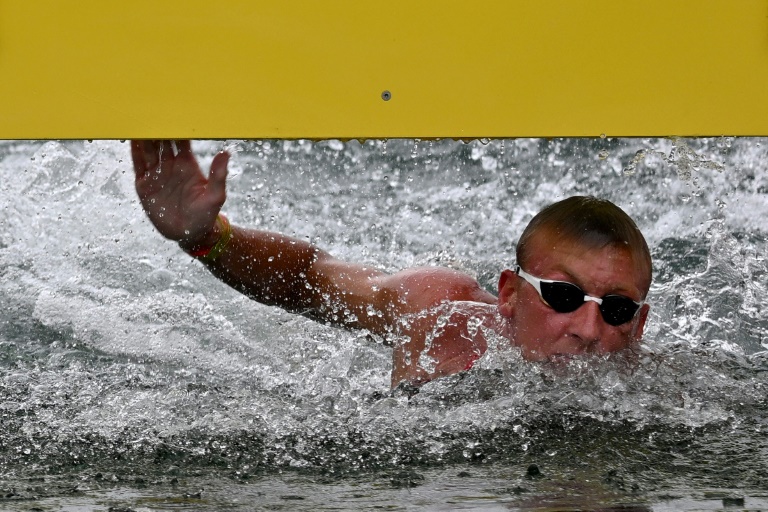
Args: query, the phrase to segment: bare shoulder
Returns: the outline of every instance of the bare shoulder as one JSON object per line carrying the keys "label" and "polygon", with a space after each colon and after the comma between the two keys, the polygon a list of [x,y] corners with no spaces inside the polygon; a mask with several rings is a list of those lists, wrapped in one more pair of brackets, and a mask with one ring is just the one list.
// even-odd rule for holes
{"label": "bare shoulder", "polygon": [[385,301],[391,304],[396,303],[399,314],[405,314],[429,309],[446,302],[463,301],[479,302],[489,304],[496,304],[497,298],[480,286],[476,279],[459,271],[443,267],[415,267],[390,275],[384,275],[376,277]]}

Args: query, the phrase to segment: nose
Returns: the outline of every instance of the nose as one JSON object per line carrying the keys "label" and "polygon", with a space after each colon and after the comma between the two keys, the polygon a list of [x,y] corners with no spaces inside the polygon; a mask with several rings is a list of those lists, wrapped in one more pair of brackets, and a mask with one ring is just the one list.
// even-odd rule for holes
{"label": "nose", "polygon": [[578,339],[586,352],[592,352],[601,338],[604,322],[600,313],[598,304],[594,301],[588,300],[579,308],[575,311],[571,313],[569,328],[569,334]]}

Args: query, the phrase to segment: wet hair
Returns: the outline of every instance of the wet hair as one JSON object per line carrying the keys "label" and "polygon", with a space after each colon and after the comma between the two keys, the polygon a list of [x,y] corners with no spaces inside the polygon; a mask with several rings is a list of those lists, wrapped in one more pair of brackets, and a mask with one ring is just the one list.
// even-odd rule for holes
{"label": "wet hair", "polygon": [[574,196],[552,204],[535,215],[523,232],[517,246],[516,255],[518,264],[525,269],[530,257],[530,242],[534,236],[543,231],[550,233],[555,240],[564,240],[577,243],[586,248],[599,249],[609,246],[628,249],[634,261],[648,270],[644,278],[650,287],[652,263],[649,250],[645,239],[634,221],[620,208],[608,200],[587,196]]}

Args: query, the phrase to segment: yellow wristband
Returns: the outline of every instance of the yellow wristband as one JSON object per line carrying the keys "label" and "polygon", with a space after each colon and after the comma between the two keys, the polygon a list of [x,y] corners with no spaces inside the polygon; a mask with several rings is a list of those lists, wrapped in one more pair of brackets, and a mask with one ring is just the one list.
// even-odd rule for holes
{"label": "yellow wristband", "polygon": [[231,226],[227,218],[222,214],[217,215],[217,222],[221,231],[221,235],[217,243],[213,246],[208,254],[200,258],[201,261],[206,262],[211,262],[216,260],[224,251],[232,238],[233,234]]}
{"label": "yellow wristband", "polygon": [[233,236],[232,228],[228,220],[223,214],[219,214],[216,219],[216,223],[219,229],[220,234],[219,238],[215,244],[209,248],[190,252],[188,253],[197,259],[204,262],[212,262],[218,258],[223,253]]}

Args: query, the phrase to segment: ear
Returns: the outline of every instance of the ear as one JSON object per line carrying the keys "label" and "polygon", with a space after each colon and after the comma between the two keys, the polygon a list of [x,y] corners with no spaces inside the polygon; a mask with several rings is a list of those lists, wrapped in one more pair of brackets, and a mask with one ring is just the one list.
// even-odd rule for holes
{"label": "ear", "polygon": [[516,274],[512,270],[506,269],[500,275],[498,287],[498,310],[501,315],[506,318],[511,318],[514,312],[514,301],[516,297],[518,289],[519,281]]}
{"label": "ear", "polygon": [[632,333],[633,338],[638,342],[642,337],[642,336],[647,318],[650,308],[649,304],[643,304],[643,305],[638,313],[638,317],[635,321],[635,325],[633,326]]}

